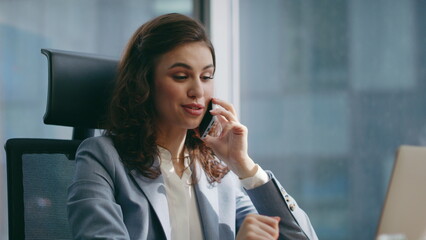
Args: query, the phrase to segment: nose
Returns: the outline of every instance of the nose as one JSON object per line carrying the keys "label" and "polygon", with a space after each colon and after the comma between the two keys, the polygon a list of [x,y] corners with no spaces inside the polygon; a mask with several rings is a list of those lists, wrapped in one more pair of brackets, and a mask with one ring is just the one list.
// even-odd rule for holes
{"label": "nose", "polygon": [[193,98],[201,98],[204,94],[204,90],[203,85],[200,79],[193,79],[190,83],[190,85],[188,91],[188,97]]}

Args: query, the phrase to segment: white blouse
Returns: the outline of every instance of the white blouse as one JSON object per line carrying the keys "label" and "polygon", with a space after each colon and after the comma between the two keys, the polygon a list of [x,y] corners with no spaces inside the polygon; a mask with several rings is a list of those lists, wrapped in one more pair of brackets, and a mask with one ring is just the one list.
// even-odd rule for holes
{"label": "white blouse", "polygon": [[[185,151],[184,156],[184,163],[185,169],[180,179],[174,168],[170,152],[166,149],[158,146],[161,162],[160,166],[164,181],[168,203],[171,231],[171,238],[174,240],[184,240],[195,239],[193,240],[203,239],[202,228],[193,185],[191,185],[191,178],[192,172],[189,167],[190,161],[188,152]],[[255,176],[241,180],[242,186],[246,189],[251,189],[261,185],[270,180],[266,172],[259,166]]]}

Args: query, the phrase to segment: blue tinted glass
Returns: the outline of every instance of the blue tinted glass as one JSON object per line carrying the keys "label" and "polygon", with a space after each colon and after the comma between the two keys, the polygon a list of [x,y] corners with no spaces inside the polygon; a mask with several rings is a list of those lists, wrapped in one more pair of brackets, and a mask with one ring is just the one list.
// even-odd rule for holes
{"label": "blue tinted glass", "polygon": [[[193,12],[192,0],[83,0],[0,0],[0,142],[3,143],[9,138],[26,137],[71,139],[71,129],[63,127],[48,126],[43,124],[43,117],[45,109],[47,96],[47,60],[40,52],[41,47],[100,54],[118,58],[131,35],[141,24],[158,15],[170,12],[177,12],[192,16]],[[0,239],[7,239],[6,184],[5,156],[4,151],[0,151]]]}
{"label": "blue tinted glass", "polygon": [[309,215],[320,239],[373,239],[383,203],[396,149],[400,144],[426,145],[426,31],[424,27],[426,5],[424,1],[364,1],[354,0],[304,1],[282,0],[264,2],[252,0],[240,1],[241,103],[242,122],[249,127],[250,155],[266,169],[273,169],[276,176]]}

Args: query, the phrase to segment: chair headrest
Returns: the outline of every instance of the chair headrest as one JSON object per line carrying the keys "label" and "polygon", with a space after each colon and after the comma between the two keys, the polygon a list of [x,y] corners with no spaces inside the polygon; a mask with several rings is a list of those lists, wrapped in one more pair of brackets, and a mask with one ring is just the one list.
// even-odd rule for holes
{"label": "chair headrest", "polygon": [[44,118],[44,124],[58,125],[82,128],[102,128],[113,87],[117,73],[117,68],[118,60],[91,54],[81,53],[50,49],[42,49],[41,52],[48,57],[48,95],[46,111]]}

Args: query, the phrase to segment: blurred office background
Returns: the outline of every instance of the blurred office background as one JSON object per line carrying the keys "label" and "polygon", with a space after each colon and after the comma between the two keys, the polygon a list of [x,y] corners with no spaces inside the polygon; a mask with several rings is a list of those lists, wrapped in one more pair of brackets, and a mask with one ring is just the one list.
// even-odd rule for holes
{"label": "blurred office background", "polygon": [[[231,90],[238,96],[241,121],[249,127],[250,155],[266,169],[272,169],[280,181],[309,215],[320,239],[373,239],[389,180],[397,147],[402,144],[426,145],[426,14],[426,0],[267,0],[212,0],[208,1],[182,0],[135,0],[129,1],[99,0],[0,0],[0,144],[4,144],[6,139],[21,137],[44,138],[71,138],[71,128],[43,125],[42,120],[46,104],[47,82],[47,61],[40,53],[40,48],[51,48],[99,54],[118,58],[128,38],[140,24],[155,16],[169,12],[178,12],[197,17],[197,7],[232,2],[232,14],[237,14],[238,32],[237,40],[239,66],[234,66],[233,71],[239,71],[239,79],[229,79],[230,84],[237,80],[239,88]],[[7,239],[6,155],[1,150],[0,159],[0,239]],[[203,20],[214,26],[216,21]],[[227,86],[216,86],[219,92]],[[219,46],[217,54],[224,54]]]}
{"label": "blurred office background", "polygon": [[241,103],[242,118],[250,130],[250,149],[253,156],[266,168],[273,169],[287,189],[308,213],[321,239],[373,239],[386,191],[397,147],[402,144],[426,145],[426,14],[426,1],[410,0],[322,0],[304,0],[300,1],[288,0],[258,1],[240,1]]}
{"label": "blurred office background", "polygon": [[[193,10],[192,0],[135,0],[129,1],[99,0],[0,0],[0,142],[3,147],[6,140],[10,138],[48,138],[71,139],[72,129],[67,127],[57,127],[42,124],[47,98],[47,61],[45,56],[40,53],[40,48],[51,48],[99,54],[111,57],[119,58],[124,47],[131,35],[141,24],[158,15],[171,12],[178,12],[192,16]],[[2,147],[0,158],[0,240],[7,239],[7,219],[6,174],[5,153]]]}

